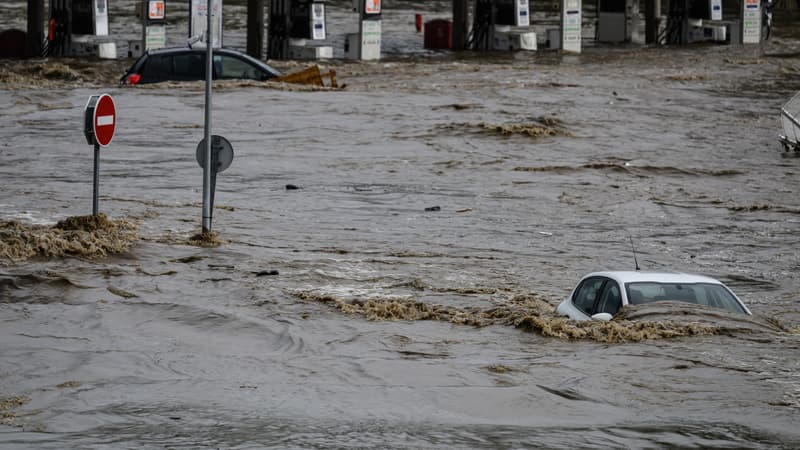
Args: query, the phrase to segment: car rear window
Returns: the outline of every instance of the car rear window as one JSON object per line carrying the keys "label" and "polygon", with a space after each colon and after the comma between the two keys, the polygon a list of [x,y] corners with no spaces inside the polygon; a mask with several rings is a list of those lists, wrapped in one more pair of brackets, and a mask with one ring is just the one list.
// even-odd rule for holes
{"label": "car rear window", "polygon": [[745,311],[728,289],[721,285],[709,283],[670,283],[648,282],[633,282],[625,285],[629,303],[633,305],[651,303],[661,301],[677,301],[697,304],[720,308],[737,313],[745,313]]}
{"label": "car rear window", "polygon": [[142,76],[142,82],[156,82],[170,79],[172,74],[172,64],[171,57],[164,55],[154,55],[147,58],[141,74]]}

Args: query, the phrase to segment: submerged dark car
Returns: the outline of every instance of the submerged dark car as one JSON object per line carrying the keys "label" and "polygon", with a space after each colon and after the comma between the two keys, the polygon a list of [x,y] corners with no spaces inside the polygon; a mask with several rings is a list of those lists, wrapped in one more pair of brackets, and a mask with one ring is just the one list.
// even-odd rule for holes
{"label": "submerged dark car", "polygon": [[[190,81],[205,80],[206,66],[206,49],[182,47],[146,51],[121,78],[121,84],[132,85],[170,81]],[[240,79],[262,81],[281,76],[278,71],[266,64],[250,56],[231,49],[214,49],[213,54],[213,79]]]}

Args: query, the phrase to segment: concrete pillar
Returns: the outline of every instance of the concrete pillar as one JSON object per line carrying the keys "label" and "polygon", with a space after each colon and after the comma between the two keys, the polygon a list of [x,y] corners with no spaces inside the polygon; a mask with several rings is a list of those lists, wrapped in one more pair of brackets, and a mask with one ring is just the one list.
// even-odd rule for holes
{"label": "concrete pillar", "polygon": [[262,59],[264,46],[264,34],[265,30],[264,23],[264,0],[247,0],[247,54],[257,59]]}
{"label": "concrete pillar", "polygon": [[44,37],[44,5],[43,0],[28,0],[27,5],[27,35],[26,56],[31,57],[41,56],[42,52],[42,45]]}
{"label": "concrete pillar", "polygon": [[453,50],[466,50],[468,30],[468,0],[453,0],[452,8],[453,14]]}

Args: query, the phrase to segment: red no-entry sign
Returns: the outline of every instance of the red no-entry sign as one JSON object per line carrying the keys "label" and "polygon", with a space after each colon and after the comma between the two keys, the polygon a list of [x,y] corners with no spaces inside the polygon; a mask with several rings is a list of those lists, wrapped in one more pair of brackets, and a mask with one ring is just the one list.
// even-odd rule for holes
{"label": "red no-entry sign", "polygon": [[106,94],[91,96],[87,102],[84,113],[84,133],[88,144],[94,146],[93,212],[96,217],[99,211],[99,150],[101,146],[105,147],[109,145],[113,138],[116,126],[116,112],[114,103],[112,97]]}
{"label": "red no-entry sign", "polygon": [[116,126],[116,112],[114,103],[112,97],[107,94],[91,96],[85,108],[85,132],[88,143],[105,147],[109,145],[113,138]]}

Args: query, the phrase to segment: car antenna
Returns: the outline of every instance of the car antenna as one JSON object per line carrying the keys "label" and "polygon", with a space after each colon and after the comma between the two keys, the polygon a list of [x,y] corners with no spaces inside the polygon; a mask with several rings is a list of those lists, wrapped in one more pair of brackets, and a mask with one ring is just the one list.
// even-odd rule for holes
{"label": "car antenna", "polygon": [[631,235],[629,233],[629,237],[633,254],[635,265],[635,270],[639,272],[640,269],[637,258],[634,243]]}

